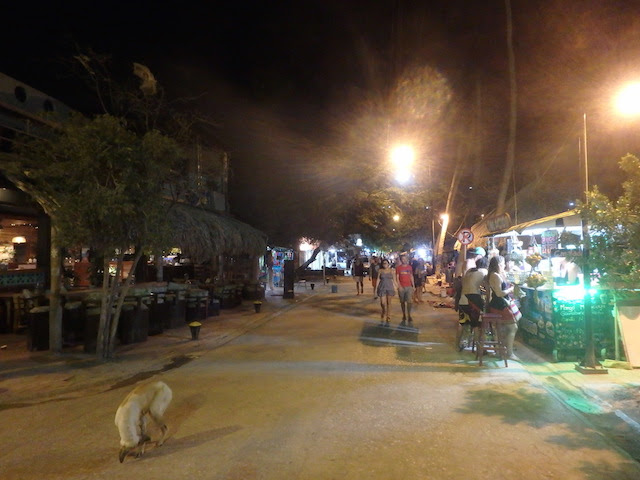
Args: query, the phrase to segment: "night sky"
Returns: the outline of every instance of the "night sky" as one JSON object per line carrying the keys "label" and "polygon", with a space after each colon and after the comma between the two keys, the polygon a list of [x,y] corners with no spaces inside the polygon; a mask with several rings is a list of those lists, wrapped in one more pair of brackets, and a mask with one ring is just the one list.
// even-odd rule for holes
{"label": "night sky", "polygon": [[[72,57],[78,46],[113,55],[120,61],[147,64],[170,97],[198,97],[198,105],[218,126],[216,137],[230,153],[233,169],[231,207],[241,218],[273,235],[295,216],[304,217],[306,204],[325,200],[332,191],[356,187],[346,181],[385,167],[385,151],[396,136],[409,136],[420,146],[419,161],[428,166],[432,181],[449,184],[461,136],[474,132],[467,144],[467,155],[477,159],[481,175],[473,177],[471,163],[463,180],[485,194],[474,203],[479,213],[492,209],[491,192],[496,191],[506,153],[509,96],[505,36],[505,9],[503,0],[386,0],[374,1],[299,0],[295,1],[163,2],[65,2],[60,6],[31,4],[3,6],[1,71],[78,108],[84,101],[72,79],[66,78],[60,59]],[[621,182],[616,163],[623,153],[640,151],[640,121],[623,121],[610,110],[610,99],[618,86],[631,79],[640,79],[640,1],[604,0],[512,0],[518,95],[518,131],[516,155],[516,181],[519,188],[542,176],[544,188],[558,193],[556,211],[581,194],[578,147],[583,112],[588,112],[591,177],[606,190],[615,192]],[[424,98],[424,90],[402,97],[400,85],[424,86],[414,80],[427,69],[443,77],[452,97],[445,110],[455,113],[456,122],[408,114],[403,108]],[[290,198],[283,207],[279,199]]]}

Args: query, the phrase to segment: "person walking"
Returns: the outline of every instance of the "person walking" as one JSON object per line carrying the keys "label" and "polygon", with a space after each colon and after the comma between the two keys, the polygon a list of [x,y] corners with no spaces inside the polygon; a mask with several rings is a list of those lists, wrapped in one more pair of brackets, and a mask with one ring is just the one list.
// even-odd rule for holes
{"label": "person walking", "polygon": [[503,256],[498,255],[491,258],[488,271],[488,281],[491,293],[491,299],[489,303],[489,312],[500,314],[505,321],[501,325],[501,335],[504,340],[506,348],[506,353],[508,358],[514,358],[513,353],[513,345],[517,329],[517,323],[509,307],[509,296],[514,290],[513,285],[508,285],[506,281],[505,266],[505,260]]}
{"label": "person walking", "polygon": [[268,288],[270,292],[274,290],[273,277],[273,272],[274,262],[273,253],[270,249],[266,254],[265,263],[267,271]]}
{"label": "person walking", "polygon": [[417,257],[412,261],[411,265],[413,269],[414,280],[415,290],[414,288],[413,299],[418,304],[424,303],[422,299],[423,284],[425,275],[424,272],[424,262],[421,258]]}
{"label": "person walking", "polygon": [[354,261],[352,265],[352,275],[354,278],[356,283],[357,295],[363,294],[364,292],[363,277],[364,279],[364,265],[362,260],[358,255]]}
{"label": "person walking", "polygon": [[372,256],[370,264],[370,280],[372,284],[374,295],[374,299],[378,299],[377,290],[378,279],[380,267],[379,259],[376,256]]}
{"label": "person walking", "polygon": [[382,259],[379,271],[379,282],[376,291],[376,295],[380,298],[381,312],[381,317],[380,326],[384,325],[389,326],[390,318],[390,304],[391,297],[395,296],[396,288],[395,271],[390,266],[390,262],[386,259]]}
{"label": "person walking", "polygon": [[413,269],[409,264],[408,256],[405,254],[400,254],[400,264],[396,267],[395,271],[398,288],[398,293],[403,315],[401,325],[405,325],[407,319],[410,325],[413,321],[411,315],[413,293],[415,289],[413,273]]}

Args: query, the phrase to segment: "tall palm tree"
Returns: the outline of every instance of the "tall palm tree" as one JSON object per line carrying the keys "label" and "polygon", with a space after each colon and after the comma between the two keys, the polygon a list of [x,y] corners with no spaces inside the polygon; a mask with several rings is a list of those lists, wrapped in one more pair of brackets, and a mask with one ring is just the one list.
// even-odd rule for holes
{"label": "tall palm tree", "polygon": [[505,0],[506,20],[507,46],[509,72],[510,100],[509,136],[508,140],[506,160],[496,208],[496,214],[500,214],[504,213],[506,198],[511,179],[514,166],[516,137],[517,115],[517,92],[515,62],[515,57],[513,47],[513,29],[511,5],[510,0]]}

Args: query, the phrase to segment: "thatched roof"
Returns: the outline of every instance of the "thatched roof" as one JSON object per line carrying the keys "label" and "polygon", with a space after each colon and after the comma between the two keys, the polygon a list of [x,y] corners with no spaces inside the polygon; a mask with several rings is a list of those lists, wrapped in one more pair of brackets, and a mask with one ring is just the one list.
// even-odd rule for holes
{"label": "thatched roof", "polygon": [[169,209],[169,215],[172,221],[174,232],[174,241],[192,261],[199,263],[210,260],[220,254],[233,255],[239,255],[246,254],[256,256],[264,254],[266,247],[266,235],[260,231],[227,215],[184,204],[174,204]]}

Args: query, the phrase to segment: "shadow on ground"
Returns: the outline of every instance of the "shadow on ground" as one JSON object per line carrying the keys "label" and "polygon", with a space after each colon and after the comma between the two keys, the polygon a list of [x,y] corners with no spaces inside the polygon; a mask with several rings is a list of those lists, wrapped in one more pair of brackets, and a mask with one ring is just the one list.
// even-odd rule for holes
{"label": "shadow on ground", "polygon": [[315,301],[313,304],[314,308],[328,312],[338,316],[371,317],[373,313],[367,306],[374,305],[374,301],[367,296],[362,297],[362,302],[354,303],[352,298],[348,297],[322,297],[321,301]]}

